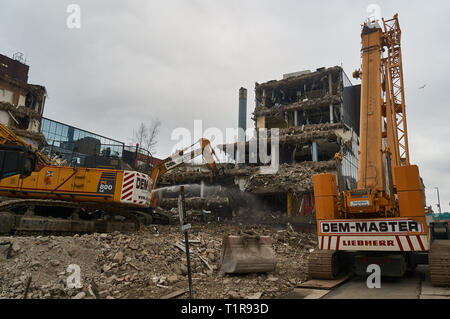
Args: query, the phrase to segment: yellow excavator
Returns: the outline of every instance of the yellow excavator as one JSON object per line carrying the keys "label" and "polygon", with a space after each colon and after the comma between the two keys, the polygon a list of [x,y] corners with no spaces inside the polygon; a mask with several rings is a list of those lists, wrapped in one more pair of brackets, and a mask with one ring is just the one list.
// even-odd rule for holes
{"label": "yellow excavator", "polygon": [[[360,143],[359,151],[358,183],[356,189],[345,190],[341,170],[338,165],[337,175],[326,173],[313,176],[319,248],[310,256],[309,271],[312,278],[323,279],[335,278],[339,273],[352,270],[356,275],[367,276],[367,267],[372,264],[380,265],[382,276],[403,276],[407,269],[413,269],[419,264],[429,264],[432,285],[450,286],[450,240],[436,240],[426,223],[424,187],[419,174],[418,166],[410,164],[405,106],[401,45],[401,32],[397,13],[392,19],[379,21],[369,21],[364,24],[362,30],[362,65],[360,70],[354,72],[354,76],[361,79]],[[335,157],[339,164],[343,158],[337,153]]]}
{"label": "yellow excavator", "polygon": [[139,228],[140,223],[169,223],[168,216],[154,212],[157,202],[154,194],[159,178],[167,171],[199,155],[204,155],[215,173],[218,170],[211,154],[215,154],[208,140],[202,138],[200,148],[186,155],[183,150],[168,158],[154,168],[150,175],[135,171],[62,166],[52,166],[46,157],[26,143],[6,126],[0,123],[0,196],[8,198],[0,203],[0,233],[83,233],[121,231],[133,231]]}

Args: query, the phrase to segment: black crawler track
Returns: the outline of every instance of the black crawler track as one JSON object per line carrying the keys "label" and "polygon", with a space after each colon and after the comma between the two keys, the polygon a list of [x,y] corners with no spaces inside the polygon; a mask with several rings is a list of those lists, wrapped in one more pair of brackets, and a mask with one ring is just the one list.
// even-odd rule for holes
{"label": "black crawler track", "polygon": [[434,286],[450,286],[450,240],[436,240],[432,242],[429,258],[429,264],[431,281]]}
{"label": "black crawler track", "polygon": [[336,251],[332,250],[320,250],[316,249],[311,255],[309,261],[309,274],[312,279],[335,279],[339,272],[339,264]]}
{"label": "black crawler track", "polygon": [[[14,199],[0,202],[0,233],[25,235],[30,234],[39,234],[68,235],[80,233],[109,232],[117,231],[124,232],[131,232],[139,230],[141,224],[168,224],[170,219],[166,216],[158,213],[151,213],[138,211],[131,208],[122,207],[115,205],[107,205],[99,203],[81,202],[74,202],[57,200],[41,199]],[[35,213],[37,207],[41,211],[47,209],[58,209],[64,212],[64,214],[54,216],[47,216]]]}

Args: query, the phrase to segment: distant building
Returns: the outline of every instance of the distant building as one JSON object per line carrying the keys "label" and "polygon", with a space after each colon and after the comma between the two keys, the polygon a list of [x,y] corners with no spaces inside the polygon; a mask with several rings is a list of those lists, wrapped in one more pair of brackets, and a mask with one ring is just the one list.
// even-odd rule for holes
{"label": "distant building", "polygon": [[123,142],[110,138],[85,130],[53,120],[43,117],[42,120],[41,131],[48,143],[45,149],[48,155],[53,156],[58,155],[71,164],[76,159],[77,165],[89,167],[98,167],[123,169],[127,168],[122,164],[125,163],[131,168],[135,168],[147,163],[153,166],[161,161],[138,147],[138,155],[136,156],[136,146],[127,146]]}
{"label": "distant building", "polygon": [[8,127],[26,142],[37,148],[42,148],[45,144],[45,138],[40,132],[40,128],[42,116],[44,109],[47,93],[44,86],[31,84],[28,83],[28,76],[29,66],[26,65],[20,53],[16,53],[12,59],[0,53],[0,122]]}
{"label": "distant building", "polygon": [[70,155],[74,154],[74,156],[79,157],[83,159],[89,155],[97,155],[108,152],[111,155],[121,157],[123,151],[124,143],[113,139],[66,124],[47,118],[43,117],[42,122],[41,131],[44,135],[48,143],[47,150],[52,153],[58,152],[61,154]]}

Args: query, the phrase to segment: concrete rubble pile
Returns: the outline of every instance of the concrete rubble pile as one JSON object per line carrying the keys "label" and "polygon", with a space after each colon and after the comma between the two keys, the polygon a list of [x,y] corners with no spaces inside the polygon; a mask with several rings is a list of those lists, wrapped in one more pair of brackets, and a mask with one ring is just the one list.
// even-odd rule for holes
{"label": "concrete rubble pile", "polygon": [[332,171],[335,169],[336,165],[334,161],[327,161],[325,162],[303,162],[305,163],[291,165],[287,164],[281,164],[276,174],[254,174],[249,177],[247,186],[246,184],[244,190],[255,194],[261,193],[266,194],[273,192],[274,193],[293,191],[291,192],[303,193],[312,191],[313,187],[312,180],[312,175],[319,173]]}
{"label": "concrete rubble pile", "polygon": [[[0,298],[23,298],[26,293],[26,298],[70,298],[74,299],[113,298],[187,298],[187,277],[186,256],[184,252],[184,237],[178,225],[169,226],[148,226],[136,233],[128,234],[117,233],[80,235],[61,237],[54,236],[0,237],[0,242],[10,242],[12,249],[8,252],[8,246],[0,246]],[[317,244],[317,236],[312,234],[302,234],[294,232],[290,228],[281,229],[259,226],[241,226],[222,224],[194,224],[189,234],[194,294],[195,298],[272,298],[282,295],[294,287],[297,283],[307,280],[307,262],[309,254]],[[226,275],[219,272],[219,262],[223,235],[238,234],[249,230],[272,237],[277,260],[276,272],[266,274]],[[80,266],[81,288],[67,288],[67,278],[75,274],[68,265],[76,265]]]}
{"label": "concrete rubble pile", "polygon": [[[260,167],[252,166],[248,166],[244,168],[225,169],[225,176],[230,177],[225,183],[225,178],[217,178],[215,181],[225,186],[234,187],[237,183],[236,177],[244,179],[244,183],[241,184],[241,191],[257,194],[260,193],[270,193],[270,188],[277,189],[276,193],[289,191],[302,192],[307,192],[312,190],[312,175],[324,172],[334,172],[336,169],[336,162],[333,160],[318,162],[305,162],[293,164],[280,164],[278,171],[274,174],[261,174]],[[225,196],[227,189],[223,189],[214,196],[209,197],[210,205],[221,204],[225,200],[219,196]],[[179,178],[181,183],[185,183],[202,178],[197,174],[192,171],[189,175],[183,174],[183,179]],[[163,199],[160,205],[165,208],[175,207],[176,203],[175,199]],[[172,174],[168,173],[168,180],[173,176],[178,175],[176,173]]]}

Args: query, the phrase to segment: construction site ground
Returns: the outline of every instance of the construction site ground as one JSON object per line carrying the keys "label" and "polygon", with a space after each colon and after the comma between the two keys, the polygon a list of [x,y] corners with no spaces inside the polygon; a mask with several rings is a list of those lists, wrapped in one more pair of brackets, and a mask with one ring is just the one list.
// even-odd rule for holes
{"label": "construction site ground", "polygon": [[311,287],[306,288],[296,287],[281,298],[296,299],[450,299],[450,287],[440,287],[432,286],[430,279],[428,265],[420,265],[413,271],[407,272],[404,277],[398,278],[382,278],[380,288],[368,288],[365,278],[357,276],[349,277],[349,279],[330,289],[322,289]]}
{"label": "construction site ground", "polygon": [[[119,233],[76,235],[72,236],[16,236],[0,237],[0,242],[12,242],[11,248],[7,245],[0,246],[0,298],[34,298],[165,298],[189,298],[186,259],[186,255],[183,251],[184,243],[184,236],[179,225],[143,226],[139,232],[127,234]],[[307,269],[308,257],[317,244],[317,236],[313,234],[296,233],[290,229],[268,226],[235,225],[223,223],[193,223],[189,232],[194,298],[278,298],[293,290],[297,284],[308,280]],[[229,275],[221,273],[218,266],[221,252],[222,236],[232,234],[241,234],[248,231],[271,236],[277,260],[276,272],[261,274]],[[69,288],[66,281],[73,273],[73,265],[79,265],[82,288]]]}
{"label": "construction site ground", "polygon": [[324,295],[323,299],[450,299],[450,287],[440,287],[432,286],[429,275],[428,265],[419,265],[414,271],[408,272],[401,278],[382,278],[380,288],[376,288],[368,289],[365,278],[355,277],[335,289]]}

